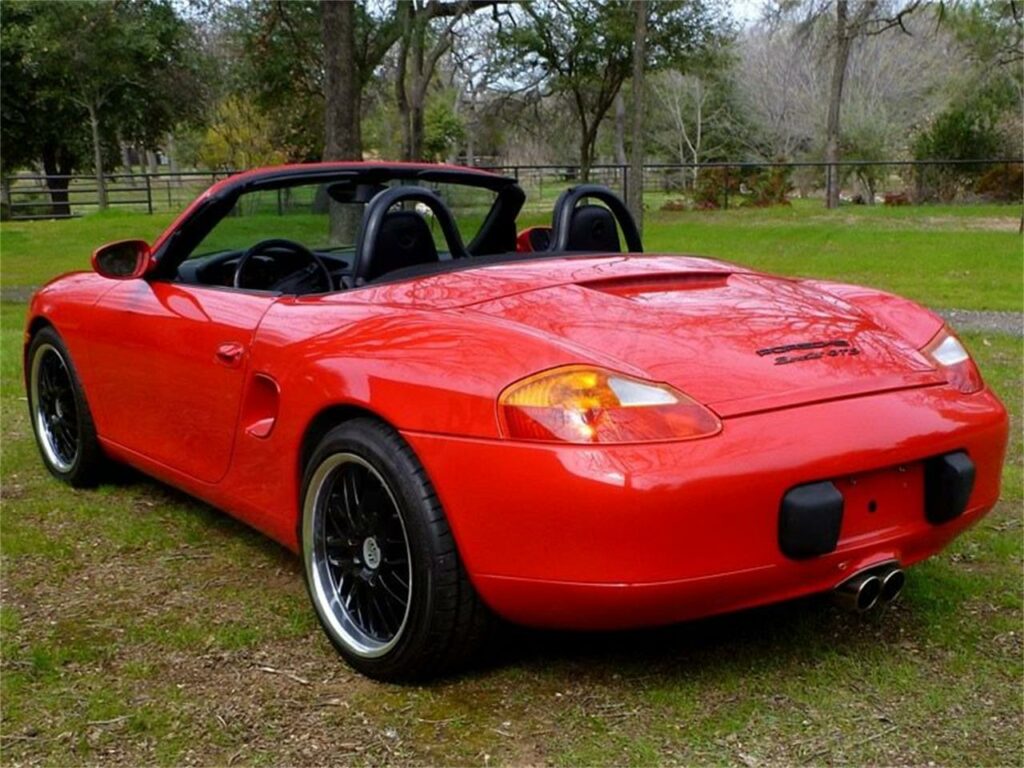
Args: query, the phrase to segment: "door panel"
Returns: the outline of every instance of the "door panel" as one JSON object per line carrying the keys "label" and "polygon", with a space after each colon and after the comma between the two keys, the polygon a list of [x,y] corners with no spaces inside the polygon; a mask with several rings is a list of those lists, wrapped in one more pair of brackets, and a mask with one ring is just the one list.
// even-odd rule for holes
{"label": "door panel", "polygon": [[87,384],[100,436],[209,484],[221,480],[228,468],[236,430],[250,343],[260,319],[277,297],[198,286],[131,279],[106,294],[96,308],[96,322],[91,346],[94,352]]}

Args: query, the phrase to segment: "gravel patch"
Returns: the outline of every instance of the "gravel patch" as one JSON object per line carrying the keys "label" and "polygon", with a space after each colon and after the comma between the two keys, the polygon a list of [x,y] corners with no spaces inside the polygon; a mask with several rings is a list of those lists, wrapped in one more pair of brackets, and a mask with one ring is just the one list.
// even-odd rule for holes
{"label": "gravel patch", "polygon": [[984,311],[953,309],[937,310],[956,330],[982,332],[993,332],[1009,334],[1019,337],[1024,336],[1024,313],[1011,311]]}
{"label": "gravel patch", "polygon": [[15,303],[26,303],[30,300],[33,293],[37,290],[37,286],[17,286],[13,287],[8,287],[0,288],[0,301]]}

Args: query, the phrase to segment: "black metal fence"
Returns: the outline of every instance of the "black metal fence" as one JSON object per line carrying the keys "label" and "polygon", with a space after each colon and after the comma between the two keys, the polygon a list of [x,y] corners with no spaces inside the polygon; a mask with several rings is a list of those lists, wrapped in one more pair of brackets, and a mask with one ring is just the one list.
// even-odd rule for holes
{"label": "black metal fence", "polygon": [[[851,204],[876,204],[903,205],[929,203],[1021,202],[1024,197],[1024,159],[1000,158],[980,160],[842,161],[838,165],[842,201]],[[645,165],[642,182],[646,207],[673,210],[703,210],[747,206],[763,207],[787,203],[795,199],[824,199],[828,162],[807,161],[803,162],[723,162]],[[582,181],[578,166],[494,165],[492,170],[514,176],[525,189],[529,200],[546,202],[568,186]],[[596,165],[590,168],[589,181],[614,188],[625,197],[632,182],[628,165]]]}
{"label": "black metal fence", "polygon": [[[649,209],[680,210],[702,210],[786,204],[795,199],[824,199],[827,163],[807,162],[726,162],[644,165],[643,181],[645,204]],[[876,204],[901,205],[934,202],[1021,202],[1024,192],[1024,159],[1002,158],[979,160],[870,161],[849,160],[838,163],[842,201],[851,204]],[[2,179],[2,216],[19,220],[67,218],[98,210],[99,191],[94,175],[53,176],[18,174]],[[179,211],[210,185],[234,171],[195,171],[167,173],[122,173],[105,176],[108,207],[151,213]],[[549,209],[555,197],[567,187],[584,180],[579,166],[573,164],[551,165],[518,164],[492,167],[488,169],[516,177],[527,193],[528,203],[535,210]],[[626,195],[632,182],[628,166],[603,164],[590,167],[589,181],[606,185]]]}

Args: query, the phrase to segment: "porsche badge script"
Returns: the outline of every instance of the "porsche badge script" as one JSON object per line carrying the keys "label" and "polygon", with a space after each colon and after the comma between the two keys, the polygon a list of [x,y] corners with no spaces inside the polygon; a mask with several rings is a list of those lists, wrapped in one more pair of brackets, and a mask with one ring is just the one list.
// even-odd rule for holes
{"label": "porsche badge script", "polygon": [[[859,350],[844,339],[802,342],[756,350],[759,357],[775,356],[774,365],[782,365],[819,359],[826,357],[856,356],[860,354]],[[790,355],[791,352],[800,352],[804,354]]]}

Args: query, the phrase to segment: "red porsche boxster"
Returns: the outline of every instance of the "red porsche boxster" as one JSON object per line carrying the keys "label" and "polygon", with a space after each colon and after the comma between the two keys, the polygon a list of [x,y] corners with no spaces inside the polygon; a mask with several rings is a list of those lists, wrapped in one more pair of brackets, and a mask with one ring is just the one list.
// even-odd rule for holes
{"label": "red porsche boxster", "polygon": [[832,590],[858,611],[892,600],[903,586],[904,568],[936,552],[995,505],[1008,429],[1006,412],[944,320],[910,301],[871,288],[774,276],[705,257],[644,254],[636,226],[619,198],[602,186],[582,185],[565,191],[555,204],[551,227],[517,230],[525,195],[514,179],[474,169],[418,164],[335,163],[271,168],[234,175],[202,193],[153,245],[134,240],[105,245],[93,254],[93,271],[60,276],[33,296],[25,334],[25,371],[32,422],[44,463],[55,476],[77,486],[98,482],[106,461],[126,463],[231,513],[301,554],[311,601],[329,639],[357,670],[385,680],[437,673],[469,657],[495,618],[541,627],[618,628],[664,624]]}

